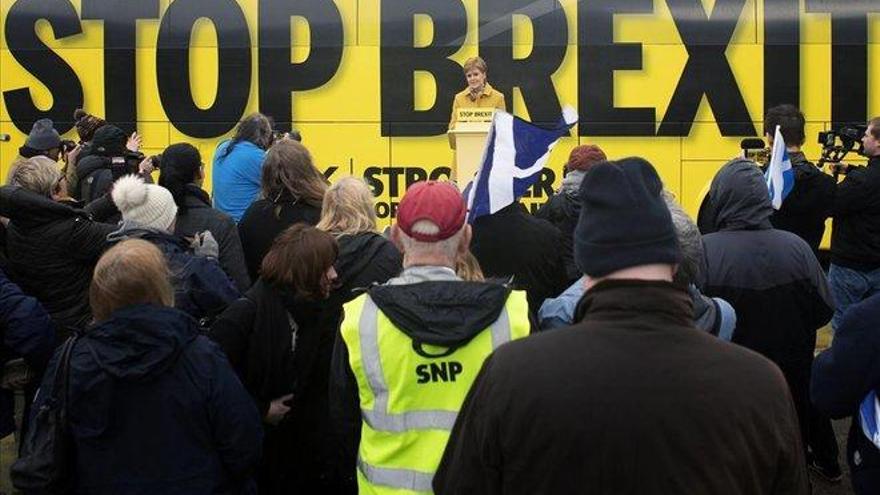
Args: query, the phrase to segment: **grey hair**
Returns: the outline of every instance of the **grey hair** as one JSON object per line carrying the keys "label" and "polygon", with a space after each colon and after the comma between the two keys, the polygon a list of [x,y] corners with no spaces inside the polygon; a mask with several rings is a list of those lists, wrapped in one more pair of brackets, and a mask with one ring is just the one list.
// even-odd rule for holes
{"label": "grey hair", "polygon": [[[409,236],[401,230],[399,233],[402,246],[403,246],[404,256],[417,253],[420,255],[433,255],[442,256],[454,262],[458,256],[458,247],[465,228],[463,225],[460,230],[450,237],[441,241],[433,242],[425,242],[416,240]],[[435,224],[427,220],[418,220],[412,227],[413,232],[429,235],[435,234],[439,231],[439,227]]]}
{"label": "grey hair", "polygon": [[8,178],[8,184],[17,185],[27,190],[45,197],[51,198],[62,176],[56,162],[45,156],[37,156],[16,163],[10,172]]}
{"label": "grey hair", "polygon": [[663,197],[669,209],[682,255],[682,260],[674,276],[674,282],[683,285],[690,285],[698,280],[704,257],[704,251],[701,234],[696,224],[677,202],[672,194],[664,189]]}

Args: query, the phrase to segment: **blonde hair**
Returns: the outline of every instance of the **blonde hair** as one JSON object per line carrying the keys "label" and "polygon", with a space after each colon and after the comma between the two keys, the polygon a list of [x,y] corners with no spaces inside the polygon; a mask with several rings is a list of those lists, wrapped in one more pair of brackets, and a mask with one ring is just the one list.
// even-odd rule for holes
{"label": "blonde hair", "polygon": [[331,186],[324,195],[321,216],[317,228],[337,236],[346,235],[353,235],[364,232],[376,232],[376,215],[371,191],[363,179],[352,177],[346,177]]}
{"label": "blonde hair", "polygon": [[478,261],[469,249],[457,258],[455,270],[458,276],[462,278],[463,280],[473,282],[481,282],[485,281],[485,278]]}
{"label": "blonde hair", "polygon": [[14,164],[8,175],[8,183],[12,185],[17,185],[27,190],[45,197],[51,197],[55,193],[62,175],[56,163],[49,158],[44,156],[37,156],[28,159],[19,161]]}
{"label": "blonde hair", "polygon": [[150,242],[139,239],[124,240],[110,249],[99,260],[95,268],[89,291],[89,300],[95,322],[100,322],[109,318],[117,310],[137,304],[151,304],[172,307],[174,303],[174,292],[171,284],[169,270],[164,257],[160,250]]}
{"label": "blonde hair", "polygon": [[463,70],[466,75],[471,69],[476,69],[486,74],[488,69],[485,61],[481,57],[478,56],[467,59],[463,65]]}

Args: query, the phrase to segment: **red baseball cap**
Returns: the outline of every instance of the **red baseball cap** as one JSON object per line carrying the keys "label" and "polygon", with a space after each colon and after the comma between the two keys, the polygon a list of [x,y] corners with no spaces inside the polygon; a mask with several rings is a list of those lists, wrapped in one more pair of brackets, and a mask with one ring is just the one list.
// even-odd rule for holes
{"label": "red baseball cap", "polygon": [[[406,192],[397,209],[397,225],[406,235],[416,240],[424,242],[435,242],[445,240],[457,233],[464,224],[466,216],[466,205],[460,192],[448,182],[434,181],[415,182]],[[412,227],[420,220],[426,220],[436,224],[440,231],[434,234],[427,234],[419,232],[413,232]]]}

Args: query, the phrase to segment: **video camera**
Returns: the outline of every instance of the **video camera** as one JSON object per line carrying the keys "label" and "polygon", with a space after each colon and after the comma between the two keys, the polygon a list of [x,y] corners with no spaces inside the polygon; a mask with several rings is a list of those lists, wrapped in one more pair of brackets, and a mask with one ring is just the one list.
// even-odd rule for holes
{"label": "video camera", "polygon": [[818,164],[821,169],[826,163],[831,164],[833,174],[836,176],[841,173],[845,174],[854,166],[840,163],[857,145],[856,153],[861,155],[864,150],[862,140],[867,130],[867,126],[863,124],[848,124],[832,130],[819,132],[818,137],[818,143],[822,145],[822,154]]}
{"label": "video camera", "polygon": [[60,146],[62,153],[68,153],[74,149],[77,145],[78,144],[74,141],[70,140],[61,140]]}
{"label": "video camera", "polygon": [[[134,151],[126,150],[122,156],[118,156],[110,157],[110,167],[114,182],[121,177],[126,175],[137,174],[139,169],[140,163],[147,157],[142,153]],[[158,168],[158,163],[153,163],[154,168]]]}
{"label": "video camera", "polygon": [[301,142],[302,138],[300,131],[296,129],[292,129],[288,131],[273,129],[273,143],[285,138]]}

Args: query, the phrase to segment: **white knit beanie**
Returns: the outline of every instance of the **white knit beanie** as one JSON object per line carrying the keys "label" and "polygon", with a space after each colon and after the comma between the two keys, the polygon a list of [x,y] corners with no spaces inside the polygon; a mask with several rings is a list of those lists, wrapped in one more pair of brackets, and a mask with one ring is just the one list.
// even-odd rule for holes
{"label": "white knit beanie", "polygon": [[116,180],[112,190],[112,199],[121,213],[123,221],[133,223],[140,226],[170,232],[170,228],[176,217],[178,209],[170,192],[163,187],[152,184],[147,184],[139,177],[135,175],[128,175]]}

